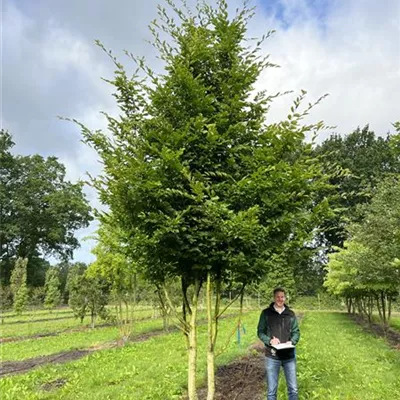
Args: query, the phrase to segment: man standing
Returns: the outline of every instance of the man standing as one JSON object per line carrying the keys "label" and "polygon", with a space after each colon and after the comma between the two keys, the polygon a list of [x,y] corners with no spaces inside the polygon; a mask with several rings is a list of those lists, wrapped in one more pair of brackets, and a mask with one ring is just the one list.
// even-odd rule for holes
{"label": "man standing", "polygon": [[[276,288],[273,293],[274,295],[274,302],[267,308],[262,311],[258,326],[258,336],[265,345],[266,356],[265,360],[265,364],[267,379],[267,400],[276,400],[277,396],[278,382],[281,365],[284,371],[288,390],[288,394],[289,400],[298,400],[298,392],[296,372],[296,361],[294,344],[295,346],[300,338],[300,333],[296,317],[294,313],[285,303],[285,290],[281,288]],[[277,350],[272,346],[284,343],[288,345],[294,345],[290,348]]]}

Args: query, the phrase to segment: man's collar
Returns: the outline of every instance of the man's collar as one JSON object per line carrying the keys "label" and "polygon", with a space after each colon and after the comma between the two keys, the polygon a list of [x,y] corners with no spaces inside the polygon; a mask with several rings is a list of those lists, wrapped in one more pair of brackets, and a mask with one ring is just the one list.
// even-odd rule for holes
{"label": "man's collar", "polygon": [[276,311],[280,314],[284,312],[285,308],[285,305],[283,305],[281,310],[277,307],[275,303],[273,303],[273,307],[275,310]]}

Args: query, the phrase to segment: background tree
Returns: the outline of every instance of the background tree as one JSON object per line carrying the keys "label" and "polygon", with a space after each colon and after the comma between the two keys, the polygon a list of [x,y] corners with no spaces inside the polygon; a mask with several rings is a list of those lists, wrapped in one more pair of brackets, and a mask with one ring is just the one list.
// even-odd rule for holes
{"label": "background tree", "polygon": [[100,227],[97,232],[96,238],[98,243],[92,252],[97,258],[90,266],[88,272],[88,276],[100,276],[106,280],[111,288],[111,295],[116,304],[116,320],[123,340],[126,341],[132,333],[135,309],[140,299],[140,285],[143,289],[144,283],[138,273],[138,269],[137,265],[129,255],[129,248],[126,235],[119,225],[116,224],[111,215],[103,215]]}
{"label": "background tree", "polygon": [[15,257],[29,258],[27,275],[28,285],[43,286],[47,263],[41,257],[51,255],[67,258],[71,257],[73,251],[79,244],[73,233],[78,229],[88,226],[91,219],[89,206],[82,191],[83,182],[73,184],[65,180],[65,167],[54,157],[43,158],[39,155],[25,156],[13,155],[10,150],[14,144],[11,135],[3,129],[0,133],[0,244],[1,279],[6,285],[9,281]]}
{"label": "background tree", "polygon": [[30,287],[29,290],[29,304],[35,308],[42,308],[44,304],[44,302],[46,295],[45,287],[43,286],[39,286],[41,287]]}
{"label": "background tree", "polygon": [[72,308],[75,317],[80,319],[82,324],[84,318],[86,315],[86,303],[87,303],[85,291],[83,290],[84,284],[84,274],[87,268],[87,266],[83,263],[75,263],[69,270],[67,281],[67,288],[69,295],[68,305]]}
{"label": "background tree", "polygon": [[98,315],[105,320],[108,316],[106,307],[109,297],[109,285],[104,278],[97,275],[90,274],[85,264],[81,263],[76,263],[70,270],[67,282],[67,285],[69,293],[69,305],[73,310],[75,316],[83,322],[86,315],[89,314],[91,318],[90,326],[94,328]]}
{"label": "background tree", "polygon": [[61,298],[60,286],[59,271],[56,267],[52,267],[47,270],[46,274],[45,289],[45,295],[44,306],[49,309],[53,309],[60,304]]}
{"label": "background tree", "polygon": [[28,302],[27,274],[27,267],[28,259],[18,258],[15,263],[15,267],[12,273],[10,282],[11,286],[11,290],[13,294],[13,307],[15,312],[20,313],[25,310]]}
{"label": "background tree", "polygon": [[399,177],[392,177],[385,180],[379,184],[370,203],[358,208],[361,218],[360,222],[351,224],[348,228],[350,238],[345,244],[345,248],[330,256],[327,279],[325,283],[329,290],[346,298],[349,311],[357,308],[360,314],[366,315],[371,319],[373,307],[375,303],[382,321],[386,325],[390,319],[392,302],[398,296],[400,289],[400,269],[396,261],[400,254],[400,204],[398,200],[400,195],[400,184]]}
{"label": "background tree", "polygon": [[400,173],[400,153],[396,154],[393,144],[393,139],[391,135],[384,137],[377,136],[366,125],[363,129],[358,128],[350,134],[343,137],[337,134],[333,135],[316,148],[316,153],[321,155],[327,170],[333,165],[338,165],[350,173],[335,177],[331,182],[337,186],[338,196],[334,206],[342,211],[334,218],[328,221],[324,228],[323,238],[327,241],[328,246],[337,246],[341,247],[346,239],[346,225],[350,222],[359,220],[357,205],[368,203],[378,183],[387,176]]}
{"label": "background tree", "polygon": [[0,310],[2,313],[12,308],[13,300],[13,295],[11,290],[10,285],[4,285],[0,283]]}

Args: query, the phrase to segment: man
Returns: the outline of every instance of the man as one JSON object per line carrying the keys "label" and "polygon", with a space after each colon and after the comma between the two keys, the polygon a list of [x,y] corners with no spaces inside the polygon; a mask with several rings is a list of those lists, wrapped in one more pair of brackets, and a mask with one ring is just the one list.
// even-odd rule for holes
{"label": "man", "polygon": [[280,367],[282,366],[285,374],[288,391],[289,400],[298,400],[298,392],[296,372],[296,360],[294,347],[285,349],[277,350],[271,346],[283,343],[290,345],[296,345],[300,338],[300,333],[296,317],[294,313],[285,303],[285,290],[281,288],[276,288],[273,293],[274,295],[274,302],[267,308],[263,310],[260,316],[258,327],[258,336],[265,345],[266,356],[265,360],[265,364],[267,379],[267,400],[276,400]]}

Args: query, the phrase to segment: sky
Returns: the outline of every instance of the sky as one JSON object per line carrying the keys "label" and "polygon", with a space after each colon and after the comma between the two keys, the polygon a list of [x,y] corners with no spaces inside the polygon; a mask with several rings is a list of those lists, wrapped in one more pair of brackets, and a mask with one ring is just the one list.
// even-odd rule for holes
{"label": "sky", "polygon": [[[157,71],[163,71],[154,49],[146,40],[152,39],[147,24],[157,16],[157,4],[163,4],[163,0],[1,0],[1,128],[10,131],[16,144],[13,152],[26,155],[36,153],[46,156],[55,155],[66,167],[68,180],[75,182],[80,179],[87,179],[86,172],[96,176],[102,170],[95,152],[80,141],[80,131],[74,124],[59,120],[57,116],[76,118],[92,129],[107,129],[100,111],[118,114],[110,86],[101,79],[113,77],[113,66],[107,56],[93,43],[97,38],[121,60],[128,70],[135,65],[122,54],[125,49],[139,56],[145,56],[149,64]],[[319,141],[333,133],[347,134],[357,128],[368,124],[375,133],[383,136],[394,130],[391,124],[400,119],[399,95],[400,91],[400,0],[254,0],[249,2],[256,7],[254,17],[249,23],[249,37],[259,37],[273,29],[276,33],[264,43],[262,51],[270,56],[270,61],[279,64],[281,68],[268,68],[260,77],[256,89],[266,89],[270,94],[292,90],[293,94],[278,98],[272,106],[267,120],[275,122],[285,118],[294,99],[302,89],[307,91],[306,103],[314,101],[326,93],[330,95],[310,113],[310,123],[322,120],[337,128],[322,133]],[[87,228],[76,232],[82,246],[74,252],[74,261],[92,262],[94,241],[82,239],[95,232],[97,225],[95,221]],[[100,207],[95,191],[86,186],[85,193],[93,207]],[[235,0],[228,0],[231,13],[243,3]],[[195,0],[187,0],[189,5],[195,4]]]}

